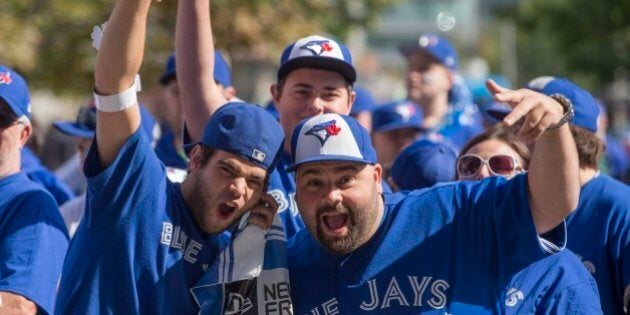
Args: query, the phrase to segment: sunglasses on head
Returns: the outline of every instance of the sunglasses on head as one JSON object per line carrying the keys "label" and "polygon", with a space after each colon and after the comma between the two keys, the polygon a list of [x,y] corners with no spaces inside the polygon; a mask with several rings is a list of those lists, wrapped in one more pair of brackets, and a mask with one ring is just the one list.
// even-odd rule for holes
{"label": "sunglasses on head", "polygon": [[522,169],[515,158],[509,155],[500,154],[492,156],[486,160],[479,156],[474,154],[466,154],[457,159],[457,173],[460,178],[467,178],[475,176],[480,172],[482,165],[487,165],[489,170],[492,175],[506,177],[511,177],[522,171]]}

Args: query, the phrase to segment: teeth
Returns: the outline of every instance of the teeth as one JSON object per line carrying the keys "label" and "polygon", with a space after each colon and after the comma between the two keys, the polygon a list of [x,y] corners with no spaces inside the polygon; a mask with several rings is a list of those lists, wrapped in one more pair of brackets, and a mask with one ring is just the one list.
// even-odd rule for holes
{"label": "teeth", "polygon": [[237,204],[235,202],[231,201],[229,202],[224,203],[229,207],[234,208],[238,207],[237,206]]}

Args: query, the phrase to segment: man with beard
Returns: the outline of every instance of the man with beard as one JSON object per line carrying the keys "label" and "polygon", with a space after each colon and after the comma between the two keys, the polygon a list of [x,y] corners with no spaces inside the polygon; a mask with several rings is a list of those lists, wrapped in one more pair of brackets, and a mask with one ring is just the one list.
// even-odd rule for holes
{"label": "man with beard", "polygon": [[392,195],[382,193],[381,181],[382,171],[366,131],[352,118],[335,114],[326,114],[301,121],[293,133],[292,149],[297,188],[296,200],[307,229],[300,231],[289,242],[287,252],[295,314],[413,314],[424,313],[441,314],[503,313],[516,314],[543,311],[558,313],[593,314],[601,313],[594,281],[575,257],[563,253],[552,255],[564,248],[566,231],[563,220],[576,207],[579,191],[576,148],[566,123],[572,112],[571,104],[528,90],[507,90],[489,80],[488,87],[498,101],[509,103],[515,109],[503,122],[510,126],[522,118],[525,122],[519,134],[523,141],[537,145],[529,172],[509,180],[493,178],[479,182],[467,182],[439,185],[433,188]]}
{"label": "man with beard", "polygon": [[[84,170],[89,184],[84,218],[76,233],[65,261],[56,307],[56,314],[76,313],[85,314],[109,313],[118,314],[191,314],[199,311],[189,291],[224,246],[227,240],[221,234],[250,210],[249,221],[266,229],[270,226],[277,205],[271,196],[265,194],[266,182],[283,145],[282,129],[271,115],[261,108],[247,103],[229,103],[217,108],[203,130],[193,129],[193,143],[189,147],[189,174],[182,184],[174,184],[167,179],[165,168],[154,152],[147,136],[140,128],[140,116],[136,96],[138,82],[134,80],[142,62],[147,18],[151,0],[118,0],[109,20],[97,58],[95,73],[95,96],[97,115],[95,138],[86,159]],[[204,89],[213,89],[216,85],[207,85]],[[199,77],[198,82],[207,82]]]}

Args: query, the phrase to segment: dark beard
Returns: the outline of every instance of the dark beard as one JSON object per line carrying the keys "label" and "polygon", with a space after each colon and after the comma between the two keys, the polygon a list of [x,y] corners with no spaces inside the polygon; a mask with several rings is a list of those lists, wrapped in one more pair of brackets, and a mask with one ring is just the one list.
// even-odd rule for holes
{"label": "dark beard", "polygon": [[[213,229],[205,225],[206,217],[209,213],[213,198],[206,186],[202,184],[201,180],[197,177],[191,189],[192,190],[188,196],[187,205],[191,212],[191,214],[198,228],[205,233],[210,234],[214,234],[218,231],[213,231]],[[208,193],[204,194],[204,191]]]}
{"label": "dark beard", "polygon": [[[370,231],[374,224],[378,213],[377,208],[377,201],[374,199],[364,206],[353,208],[349,208],[342,204],[335,206],[323,206],[318,208],[316,213],[318,218],[316,228],[317,240],[326,248],[330,251],[335,253],[344,255],[352,252],[364,243],[358,244],[367,238]],[[322,224],[325,224],[319,220],[321,214],[333,211],[339,213],[346,213],[348,217],[347,225],[348,231],[347,235],[340,237],[334,237],[326,236],[323,230]]]}

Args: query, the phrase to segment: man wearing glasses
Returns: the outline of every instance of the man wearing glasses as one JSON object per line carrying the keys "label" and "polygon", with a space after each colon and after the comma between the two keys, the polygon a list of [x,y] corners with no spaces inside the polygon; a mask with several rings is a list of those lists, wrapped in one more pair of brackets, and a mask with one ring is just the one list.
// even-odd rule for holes
{"label": "man wearing glasses", "polygon": [[21,152],[32,132],[30,121],[30,100],[27,85],[21,76],[6,66],[0,65],[0,314],[11,314],[18,311],[28,314],[42,313],[49,314],[53,311],[55,293],[68,243],[67,232],[55,201],[51,195],[29,179],[21,169]]}

